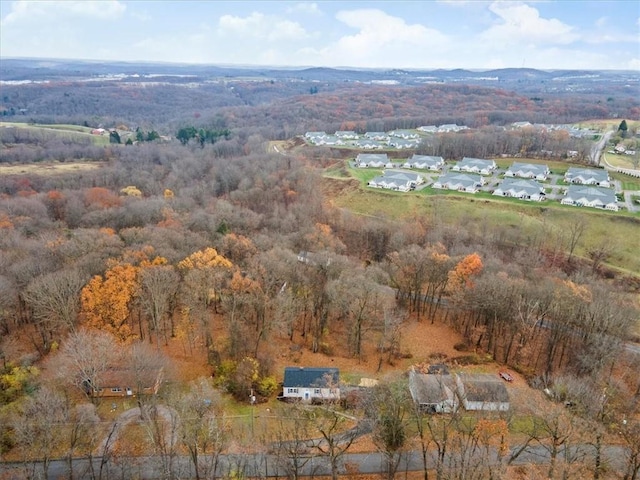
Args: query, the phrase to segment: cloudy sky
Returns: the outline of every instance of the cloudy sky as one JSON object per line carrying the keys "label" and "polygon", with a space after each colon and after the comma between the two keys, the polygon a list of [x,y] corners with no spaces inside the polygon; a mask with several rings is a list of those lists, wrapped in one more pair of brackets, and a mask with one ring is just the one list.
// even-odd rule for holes
{"label": "cloudy sky", "polygon": [[640,2],[632,0],[485,1],[481,0],[363,1],[180,1],[108,0],[16,1],[0,0],[0,57],[23,57],[220,64],[386,68],[461,68],[484,69],[510,67],[589,69],[640,69]]}

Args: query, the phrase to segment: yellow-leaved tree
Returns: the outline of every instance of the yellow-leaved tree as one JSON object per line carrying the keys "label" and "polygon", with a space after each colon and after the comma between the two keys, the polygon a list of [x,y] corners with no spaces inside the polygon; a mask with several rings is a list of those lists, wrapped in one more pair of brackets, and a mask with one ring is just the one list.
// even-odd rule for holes
{"label": "yellow-leaved tree", "polygon": [[213,341],[211,332],[210,321],[212,313],[208,311],[212,304],[215,308],[220,302],[220,293],[227,277],[231,275],[233,264],[225,257],[219,254],[216,249],[210,247],[196,252],[179,262],[177,266],[183,278],[181,296],[184,307],[183,312],[187,313],[188,317],[199,320],[205,339],[206,346],[209,351]]}

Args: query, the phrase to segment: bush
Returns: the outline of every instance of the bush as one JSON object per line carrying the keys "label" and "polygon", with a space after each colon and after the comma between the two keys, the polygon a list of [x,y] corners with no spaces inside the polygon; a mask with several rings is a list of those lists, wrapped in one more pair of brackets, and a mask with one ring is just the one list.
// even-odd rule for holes
{"label": "bush", "polygon": [[258,394],[264,397],[269,397],[273,395],[276,391],[278,387],[277,379],[273,376],[265,376],[258,382],[257,389]]}

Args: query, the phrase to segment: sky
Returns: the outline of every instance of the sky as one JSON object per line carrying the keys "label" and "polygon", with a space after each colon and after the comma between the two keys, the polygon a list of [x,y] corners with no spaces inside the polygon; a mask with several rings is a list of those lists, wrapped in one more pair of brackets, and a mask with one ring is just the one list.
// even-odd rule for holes
{"label": "sky", "polygon": [[636,0],[608,0],[590,1],[568,0],[516,1],[453,0],[375,1],[216,1],[72,0],[16,1],[0,0],[0,58],[17,57],[254,66],[393,68],[416,69],[461,68],[485,70],[497,68],[578,69],[627,69],[640,71],[640,3]]}

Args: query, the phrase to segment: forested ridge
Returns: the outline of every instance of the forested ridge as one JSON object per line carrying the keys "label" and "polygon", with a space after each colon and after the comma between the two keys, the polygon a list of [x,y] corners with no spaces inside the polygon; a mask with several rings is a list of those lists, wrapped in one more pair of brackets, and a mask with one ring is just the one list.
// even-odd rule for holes
{"label": "forested ridge", "polygon": [[[201,87],[63,84],[2,86],[4,120],[112,128],[121,131],[156,131],[170,139],[99,145],[89,139],[36,130],[26,133],[13,126],[3,127],[0,163],[92,162],[94,167],[73,172],[0,175],[0,384],[1,452],[34,467],[37,461],[90,455],[104,455],[108,461],[144,453],[106,442],[101,400],[90,395],[116,366],[134,366],[139,387],[147,386],[161,369],[168,386],[160,395],[138,396],[138,406],[168,405],[185,418],[200,421],[176,423],[176,445],[158,430],[159,416],[142,420],[151,451],[168,464],[178,453],[190,454],[197,475],[209,475],[216,467],[199,463],[198,454],[219,455],[240,442],[223,423],[223,394],[245,403],[249,391],[265,401],[275,398],[281,373],[274,365],[281,352],[302,349],[331,358],[352,358],[379,365],[400,365],[404,355],[403,332],[409,322],[443,323],[463,336],[460,363],[497,362],[520,373],[535,388],[553,390],[561,408],[538,413],[540,421],[491,417],[488,424],[465,425],[465,417],[427,417],[413,411],[395,384],[380,386],[364,405],[349,406],[372,420],[374,445],[391,458],[419,444],[404,438],[414,434],[426,444],[461,454],[465,438],[491,450],[505,430],[550,447],[554,461],[548,477],[592,474],[597,478],[636,478],[640,462],[640,435],[638,413],[640,358],[625,346],[638,331],[637,272],[622,273],[606,266],[606,259],[617,252],[587,238],[592,213],[569,215],[551,208],[505,212],[503,222],[469,217],[451,221],[440,198],[424,199],[425,208],[391,215],[364,215],[334,205],[332,196],[354,186],[349,181],[323,178],[324,167],[343,168],[342,152],[316,148],[270,149],[269,141],[290,139],[309,130],[354,129],[368,131],[457,122],[477,129],[464,138],[444,135],[419,151],[449,158],[520,152],[525,142],[533,157],[551,144],[588,150],[590,142],[562,137],[524,140],[494,129],[514,121],[567,122],[609,117],[612,110],[637,118],[640,100],[616,97],[594,105],[592,96],[563,94],[535,100],[514,92],[475,86],[405,86],[335,85],[306,94],[307,84],[239,82]],[[606,471],[591,462],[559,457],[561,446],[589,442],[600,445],[604,437],[631,449],[623,471]],[[474,472],[475,478],[508,478],[508,472],[481,463],[460,467],[442,452],[437,477]],[[170,346],[208,375],[206,380],[182,386]],[[327,436],[346,426],[327,411],[313,420]],[[271,441],[302,438],[308,432],[287,430],[283,423]],[[629,216],[618,222],[632,235],[638,233],[637,217]],[[197,142],[197,128],[221,133],[211,142]],[[66,426],[51,433],[46,426],[53,418]],[[288,461],[302,454],[296,449],[280,452]],[[177,132],[188,127],[194,135],[181,142]],[[315,254],[314,261],[299,261],[299,251]],[[389,428],[398,428],[396,443],[389,441]],[[288,462],[295,479],[300,465]],[[309,415],[296,409],[288,418]],[[553,222],[556,215],[563,219],[563,229]],[[213,400],[203,409],[197,399]],[[197,430],[206,418],[208,431]]]}

